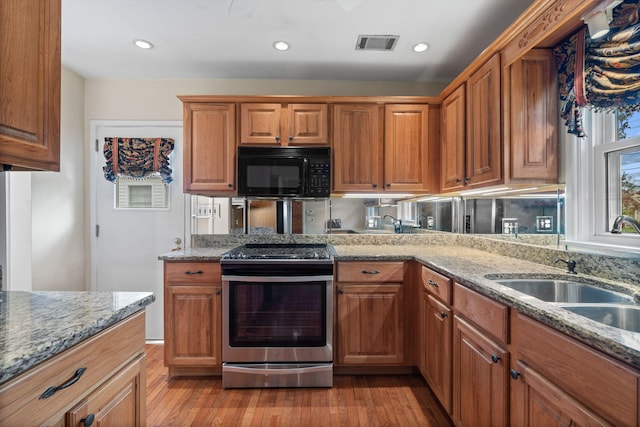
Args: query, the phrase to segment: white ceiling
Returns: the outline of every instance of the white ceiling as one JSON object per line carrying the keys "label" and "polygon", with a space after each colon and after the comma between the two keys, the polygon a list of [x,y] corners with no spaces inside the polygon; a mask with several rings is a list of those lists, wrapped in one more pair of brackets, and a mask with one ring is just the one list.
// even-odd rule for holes
{"label": "white ceiling", "polygon": [[[64,65],[86,78],[145,78],[297,79],[429,82],[448,82],[458,74],[530,4],[532,0],[246,0],[236,0],[229,14],[231,0],[62,0],[62,60]],[[400,35],[399,41],[392,52],[354,50],[358,34]],[[154,49],[144,52],[132,44],[137,37],[154,43]],[[288,52],[278,52],[272,46],[274,40],[287,40],[292,46]],[[431,48],[423,54],[414,53],[410,48],[419,41],[427,41]]]}

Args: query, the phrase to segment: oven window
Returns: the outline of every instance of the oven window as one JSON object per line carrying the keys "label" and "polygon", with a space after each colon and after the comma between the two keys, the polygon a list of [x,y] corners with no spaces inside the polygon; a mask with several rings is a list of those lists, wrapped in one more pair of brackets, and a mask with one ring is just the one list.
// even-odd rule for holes
{"label": "oven window", "polygon": [[309,347],[324,346],[326,342],[326,282],[284,283],[254,283],[230,282],[229,309],[229,346],[234,347]]}

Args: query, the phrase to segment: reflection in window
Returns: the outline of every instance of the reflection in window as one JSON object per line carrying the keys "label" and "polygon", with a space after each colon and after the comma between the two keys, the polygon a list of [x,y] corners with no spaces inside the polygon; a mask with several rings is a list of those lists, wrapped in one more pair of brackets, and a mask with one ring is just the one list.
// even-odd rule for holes
{"label": "reflection in window", "polygon": [[163,182],[159,175],[144,179],[134,179],[123,177],[117,177],[115,188],[115,207],[121,209],[127,208],[144,209],[144,208],[151,209],[167,209],[169,206],[169,185]]}
{"label": "reflection in window", "polygon": [[[608,182],[607,190],[609,223],[612,223],[615,218],[620,215],[627,215],[640,221],[640,140],[638,140],[638,145],[606,153],[607,178]],[[625,226],[622,230],[623,233],[633,233],[634,229],[630,226]]]}

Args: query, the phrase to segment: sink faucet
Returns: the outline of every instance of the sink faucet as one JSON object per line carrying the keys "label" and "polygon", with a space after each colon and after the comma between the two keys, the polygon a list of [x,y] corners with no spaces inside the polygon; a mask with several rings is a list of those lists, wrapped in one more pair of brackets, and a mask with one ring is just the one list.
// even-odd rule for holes
{"label": "sink faucet", "polygon": [[576,261],[568,259],[569,260],[564,260],[559,258],[555,260],[554,264],[558,262],[564,262],[567,266],[567,268],[566,273],[573,274],[578,274],[575,270],[576,265]]}
{"label": "sink faucet", "polygon": [[640,234],[640,224],[637,220],[632,217],[625,215],[620,215],[615,219],[611,229],[611,233],[618,234],[622,233],[622,228],[623,224],[627,224],[632,226],[636,233]]}
{"label": "sink faucet", "polygon": [[391,215],[386,214],[386,215],[383,216],[383,220],[384,219],[388,217],[392,219],[392,222],[394,226],[394,232],[397,233],[402,233],[402,221],[397,219]]}

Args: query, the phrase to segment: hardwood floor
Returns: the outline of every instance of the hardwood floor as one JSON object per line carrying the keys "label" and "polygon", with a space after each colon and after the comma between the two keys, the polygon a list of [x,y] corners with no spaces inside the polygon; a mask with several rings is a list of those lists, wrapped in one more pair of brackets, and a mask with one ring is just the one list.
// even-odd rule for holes
{"label": "hardwood floor", "polygon": [[437,426],[452,426],[451,422],[422,378],[417,375],[378,376],[346,375],[334,376],[334,388],[234,389],[222,389],[220,377],[177,378],[169,380],[163,362],[163,346],[159,344],[147,344],[147,423],[148,427],[191,426]]}

